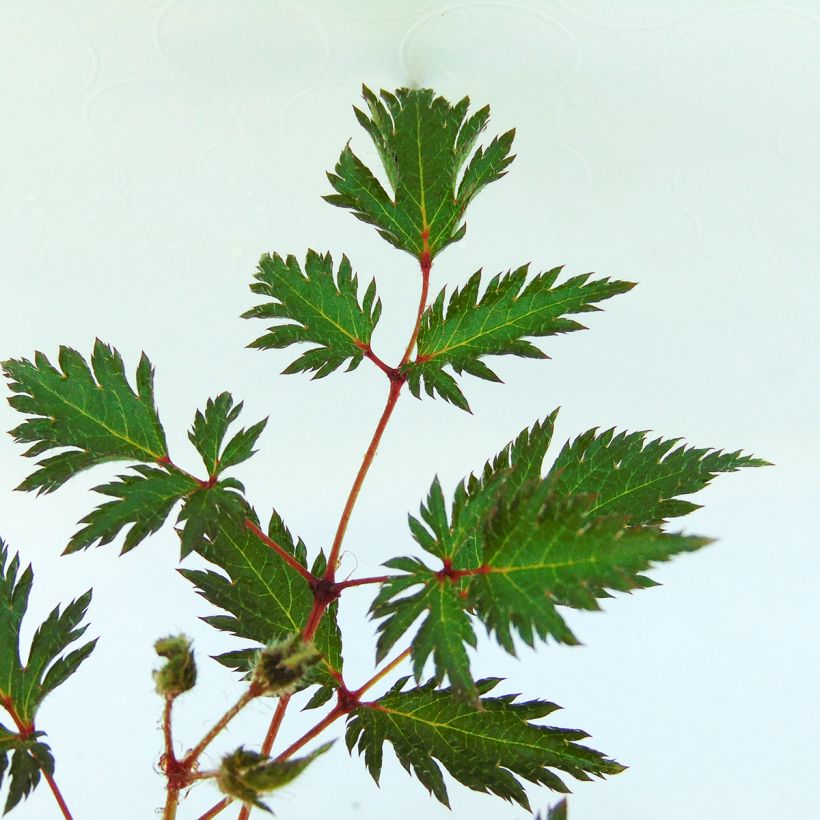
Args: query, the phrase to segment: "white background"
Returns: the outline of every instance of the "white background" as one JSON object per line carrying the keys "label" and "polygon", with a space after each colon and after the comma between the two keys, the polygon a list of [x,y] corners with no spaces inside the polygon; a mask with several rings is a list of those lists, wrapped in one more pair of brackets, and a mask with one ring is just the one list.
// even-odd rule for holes
{"label": "white background", "polygon": [[[552,699],[564,707],[553,722],[588,730],[593,744],[631,767],[619,777],[574,787],[572,820],[803,819],[816,807],[818,756],[817,320],[820,80],[820,3],[814,1],[674,0],[463,2],[61,0],[0,3],[0,265],[3,305],[0,358],[55,353],[62,342],[88,353],[95,335],[119,347],[132,371],[143,348],[157,367],[157,399],[175,460],[197,469],[186,434],[195,409],[224,388],[246,401],[246,423],[271,415],[258,457],[237,471],[263,517],[273,504],[313,550],[326,546],[385,397],[384,377],[370,365],[318,382],[276,375],[296,354],[243,349],[264,327],[237,317],[256,300],[246,289],[261,252],[345,251],[364,280],[376,275],[385,310],[373,344],[386,360],[398,360],[415,312],[419,275],[413,263],[348,214],[322,202],[326,178],[346,140],[370,163],[377,159],[351,114],[363,81],[373,87],[430,86],[454,101],[464,94],[494,110],[489,135],[517,126],[516,159],[507,178],[485,190],[469,212],[467,237],[434,265],[433,288],[462,282],[479,266],[491,274],[530,260],[538,271],[563,263],[569,275],[589,270],[641,283],[589,318],[590,331],[546,341],[550,362],[495,360],[505,386],[464,379],[473,417],[443,403],[403,396],[351,522],[344,573],[375,574],[382,560],[413,549],[405,524],[437,471],[448,488],[526,426],[562,404],[556,444],[596,424],[684,436],[695,445],[749,449],[777,466],[723,477],[697,499],[707,506],[683,522],[689,532],[719,537],[718,544],[654,572],[664,587],[604,602],[605,614],[568,615],[585,647],[523,649],[517,661],[484,641],[473,668],[507,676],[503,690]],[[95,587],[90,633],[103,636],[93,658],[39,713],[57,756],[57,777],[78,820],[151,818],[165,796],[158,773],[160,701],[152,691],[153,640],[173,630],[194,635],[203,683],[178,704],[178,742],[190,746],[240,690],[230,674],[206,657],[234,644],[196,619],[210,610],[175,571],[178,547],[170,527],[123,559],[114,546],[59,559],[78,519],[97,502],[87,490],[115,472],[97,468],[44,499],[11,492],[32,467],[7,436],[0,445],[0,533],[36,567],[28,634],[53,604]],[[527,812],[452,784],[453,814],[435,804],[387,753],[380,790],[341,744],[272,801],[281,820],[421,818],[524,819]],[[361,590],[343,601],[347,679],[354,686],[372,673],[373,623],[361,623],[370,593]],[[273,705],[258,703],[207,754],[206,766],[240,742],[260,743]],[[22,820],[57,816],[45,786],[15,814]],[[179,815],[194,819],[219,796],[206,784],[192,790]],[[316,718],[293,711],[282,735],[289,742]],[[555,796],[532,788],[532,808],[545,810]],[[21,419],[4,405],[0,425],[7,430]]]}

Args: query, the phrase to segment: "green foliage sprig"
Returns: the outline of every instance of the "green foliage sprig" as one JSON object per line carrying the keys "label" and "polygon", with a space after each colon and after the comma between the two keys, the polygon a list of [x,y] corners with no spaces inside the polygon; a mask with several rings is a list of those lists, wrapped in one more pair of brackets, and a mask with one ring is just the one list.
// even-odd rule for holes
{"label": "green foliage sprig", "polygon": [[[386,241],[417,259],[420,275],[419,309],[402,358],[392,366],[374,352],[371,340],[382,311],[374,279],[363,290],[347,255],[335,264],[329,253],[264,254],[250,289],[264,299],[243,315],[270,323],[250,347],[267,350],[301,346],[284,373],[308,372],[318,379],[369,360],[388,378],[386,402],[329,544],[312,549],[294,536],[274,509],[261,519],[230,472],[253,456],[266,419],[236,430],[243,404],[224,391],[195,412],[188,438],[203,462],[200,477],[185,471],[172,460],[153,394],[153,366],[143,353],[132,383],[120,353],[98,339],[88,360],[72,348],[60,348],[55,366],[44,354],[3,362],[12,407],[26,417],[10,434],[40,461],[18,489],[48,494],[88,467],[116,461],[125,472],[94,490],[107,499],[85,516],[64,550],[68,554],[120,540],[125,553],[173,519],[183,559],[194,551],[210,568],[182,567],[179,572],[220,613],[203,618],[211,626],[241,640],[215,659],[238,672],[239,698],[181,758],[174,751],[173,706],[200,678],[191,642],[183,635],[162,637],[154,646],[163,663],[153,676],[164,705],[162,770],[167,782],[164,820],[175,818],[186,790],[195,781],[208,780],[224,795],[200,820],[238,804],[240,820],[254,808],[268,809],[262,798],[302,774],[330,743],[293,757],[342,717],[347,723],[346,740],[378,781],[385,744],[432,795],[450,805],[443,769],[463,786],[529,807],[524,782],[567,793],[566,778],[585,780],[617,774],[625,767],[583,743],[586,732],[543,724],[559,707],[549,701],[504,694],[501,678],[475,680],[470,668],[470,650],[478,649],[477,624],[512,655],[517,641],[578,643],[565,615],[568,609],[596,610],[602,598],[655,585],[644,573],[656,564],[707,545],[710,539],[669,529],[668,522],[697,508],[689,498],[719,474],[767,463],[737,452],[687,446],[678,439],[648,439],[646,434],[593,429],[566,443],[545,469],[557,410],[523,431],[448,497],[436,477],[408,531],[426,556],[402,555],[386,560],[387,575],[338,581],[337,566],[351,514],[403,388],[419,398],[422,390],[469,411],[460,375],[500,381],[484,359],[491,356],[548,357],[536,341],[583,328],[574,316],[599,310],[599,303],[630,290],[634,283],[586,275],[563,277],[561,267],[533,274],[526,264],[488,278],[480,270],[448,294],[446,285],[428,305],[432,264],[444,248],[466,236],[466,207],[483,188],[505,175],[512,160],[513,130],[477,145],[490,120],[488,106],[471,113],[467,97],[454,105],[427,89],[374,93],[363,89],[367,112],[353,109],[381,159],[388,189],[347,145],[328,179],[334,191],[324,199],[374,226]],[[65,818],[72,817],[53,776],[55,762],[34,719],[41,701],[74,673],[93,648],[94,640],[68,651],[81,636],[91,593],[51,613],[36,632],[23,665],[19,638],[33,577],[0,541],[0,705],[10,717],[9,726],[0,724],[0,786],[8,768],[7,812],[46,779]],[[370,612],[377,620],[376,672],[358,688],[347,684],[337,602],[347,588],[368,585],[376,588]],[[210,772],[199,769],[200,757],[240,711],[260,697],[277,700],[260,752],[239,747]],[[312,728],[274,756],[272,751],[292,698],[309,691],[308,709],[335,701]],[[371,701],[365,695],[409,661],[411,671]],[[550,819],[567,818],[565,800],[548,810]],[[403,650],[383,663],[399,642]]]}

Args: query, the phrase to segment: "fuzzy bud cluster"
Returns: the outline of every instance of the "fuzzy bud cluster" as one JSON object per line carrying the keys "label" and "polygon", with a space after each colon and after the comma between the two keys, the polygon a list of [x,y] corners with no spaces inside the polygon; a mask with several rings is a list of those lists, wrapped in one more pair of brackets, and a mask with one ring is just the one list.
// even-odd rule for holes
{"label": "fuzzy bud cluster", "polygon": [[255,665],[252,671],[252,685],[262,693],[277,696],[294,692],[304,680],[306,674],[322,658],[312,642],[306,642],[296,635],[292,635],[279,641],[272,642],[257,653]]}
{"label": "fuzzy bud cluster", "polygon": [[174,697],[193,688],[197,678],[197,670],[190,640],[184,635],[177,635],[159,639],[154,646],[155,650],[159,656],[166,658],[166,663],[159,669],[154,671],[153,675],[157,692],[161,695],[167,697]]}

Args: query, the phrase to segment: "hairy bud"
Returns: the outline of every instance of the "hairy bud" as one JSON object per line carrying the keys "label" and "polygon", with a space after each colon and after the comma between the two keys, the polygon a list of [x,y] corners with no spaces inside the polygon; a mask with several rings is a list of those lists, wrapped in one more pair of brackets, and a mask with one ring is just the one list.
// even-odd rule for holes
{"label": "hairy bud", "polygon": [[224,794],[267,811],[271,810],[260,801],[260,795],[272,791],[285,785],[297,777],[314,759],[328,750],[333,744],[328,743],[321,746],[314,752],[304,757],[293,760],[277,761],[255,752],[240,747],[232,753],[225,756],[222,760],[216,780],[219,788]]}
{"label": "hairy bud", "polygon": [[197,678],[197,671],[190,640],[184,635],[177,635],[159,639],[153,646],[158,655],[167,659],[165,664],[159,669],[154,671],[153,675],[157,691],[160,695],[174,697],[193,688]]}
{"label": "hairy bud", "polygon": [[277,696],[295,691],[302,682],[306,674],[322,657],[312,643],[303,641],[298,635],[292,635],[280,641],[272,642],[257,653],[255,666],[252,672],[252,685],[264,693]]}

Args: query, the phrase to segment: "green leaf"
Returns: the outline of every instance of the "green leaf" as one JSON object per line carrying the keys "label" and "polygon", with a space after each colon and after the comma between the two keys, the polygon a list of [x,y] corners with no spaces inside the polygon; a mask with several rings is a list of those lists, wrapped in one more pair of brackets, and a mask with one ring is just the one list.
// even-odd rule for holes
{"label": "green leaf", "polygon": [[[568,816],[567,801],[565,797],[555,805],[549,808],[546,820],[567,820]],[[535,820],[541,820],[541,815],[537,814]]]}
{"label": "green leaf", "polygon": [[104,545],[113,541],[123,528],[132,525],[126,536],[120,554],[128,552],[161,527],[177,502],[199,490],[200,484],[190,476],[168,472],[164,469],[145,465],[135,465],[131,469],[135,472],[119,476],[112,482],[95,487],[93,491],[115,499],[102,504],[82,519],[80,523],[85,525],[73,536],[64,552],[68,554],[90,547],[97,543]]}
{"label": "green leaf", "polygon": [[[370,114],[354,109],[358,121],[370,136],[378,152],[388,179],[390,192],[385,190],[369,168],[346,146],[329,180],[336,193],[325,197],[331,204],[350,209],[357,218],[376,227],[380,235],[394,246],[428,262],[449,244],[462,238],[467,230],[462,217],[469,203],[488,184],[504,175],[513,158],[510,153],[515,130],[497,137],[485,148],[480,148],[467,160],[489,118],[488,106],[468,116],[469,100],[467,96],[454,105],[428,89],[398,89],[394,94],[383,90],[379,98],[364,86],[363,95]],[[460,182],[458,176],[467,164]]]}
{"label": "green leaf", "polygon": [[255,318],[285,320],[268,328],[268,332],[251,343],[251,347],[262,349],[279,349],[298,343],[310,343],[319,346],[310,348],[285,369],[284,373],[315,372],[314,378],[324,377],[349,361],[347,370],[355,369],[361,362],[381,313],[381,301],[375,298],[375,282],[371,281],[361,303],[358,296],[358,277],[353,274],[349,260],[344,255],[335,275],[330,254],[320,255],[310,249],[306,256],[304,274],[295,256],[263,255],[251,289],[256,293],[271,297],[276,300],[256,306],[243,314],[243,318]]}
{"label": "green leaf", "polygon": [[90,366],[77,351],[67,347],[60,347],[58,371],[41,352],[35,353],[34,362],[25,359],[4,361],[3,368],[13,394],[8,400],[12,407],[31,417],[11,431],[16,441],[33,444],[24,454],[33,457],[54,449],[71,448],[38,462],[38,469],[17,488],[47,493],[56,489],[77,473],[97,464],[119,460],[155,462],[167,459],[167,445],[154,403],[152,366],[143,353],[136,372],[136,394],[127,380],[122,359],[117,351],[97,340],[91,358]]}
{"label": "green leaf", "polygon": [[[9,789],[4,809],[4,814],[8,813],[22,800],[28,797],[40,782],[41,770],[53,775],[54,761],[49,745],[37,739],[43,736],[43,732],[33,732],[25,738],[10,731],[0,724],[0,788],[2,788],[5,773],[8,768],[9,775]],[[9,755],[11,755],[11,765],[9,766]]]}
{"label": "green leaf", "polygon": [[48,746],[39,739],[43,733],[35,730],[35,716],[45,697],[71,676],[94,649],[95,639],[69,651],[69,647],[81,638],[87,627],[81,624],[91,599],[90,591],[63,608],[56,607],[35,631],[24,664],[21,657],[20,634],[33,581],[31,566],[20,572],[19,555],[9,558],[8,546],[0,539],[0,706],[13,720],[16,732],[0,725],[0,786],[11,754],[10,789],[5,808],[7,813],[37,785],[41,768],[52,773],[54,764]]}
{"label": "green leaf", "polygon": [[[313,605],[313,595],[305,579],[240,521],[228,517],[220,519],[196,549],[205,559],[221,568],[226,574],[208,570],[179,570],[182,575],[193,583],[200,595],[227,614],[207,616],[203,619],[214,627],[255,643],[252,647],[220,655],[217,659],[226,665],[249,673],[256,652],[269,643],[301,632]],[[329,672],[342,670],[341,639],[335,618],[335,607],[329,607],[314,638],[314,642],[324,661],[310,675],[319,682],[335,685],[336,681]],[[279,516],[273,512],[268,532],[270,538],[305,566],[306,549],[301,540],[295,542]],[[255,522],[255,515],[248,509],[248,517]]]}
{"label": "green leaf", "polygon": [[[544,420],[525,430],[484,467],[480,477],[471,475],[457,486],[451,515],[448,516],[443,492],[438,479],[434,480],[426,502],[421,508],[421,521],[411,516],[409,520],[411,531],[419,544],[428,552],[442,559],[444,568],[437,573],[416,559],[398,559],[386,564],[406,574],[388,577],[370,609],[375,618],[384,618],[378,629],[377,661],[381,660],[399,639],[422,615],[426,616],[411,644],[415,678],[420,681],[427,657],[433,656],[436,682],[446,675],[455,690],[475,703],[477,694],[470,672],[465,644],[476,646],[476,638],[464,596],[470,581],[469,576],[459,577],[458,572],[473,570],[481,565],[483,558],[482,526],[495,504],[497,494],[503,484],[509,490],[540,474],[541,463],[552,436],[557,411]],[[401,597],[409,588],[422,585],[421,590]]]}
{"label": "green leaf", "polygon": [[464,409],[469,408],[453,377],[443,370],[448,366],[459,374],[463,372],[490,381],[501,380],[481,359],[489,355],[513,355],[532,358],[547,358],[543,352],[529,341],[527,337],[545,337],[585,328],[568,315],[600,310],[594,304],[632,289],[634,284],[605,278],[589,281],[590,274],[577,275],[556,286],[561,267],[536,275],[527,283],[528,265],[510,272],[493,276],[479,299],[481,271],[476,272],[462,289],[455,289],[445,307],[445,289],[441,290],[435,301],[424,312],[419,330],[416,359],[404,367],[412,394],[419,398],[422,385],[430,397],[436,394]]}
{"label": "green leaf", "polygon": [[241,526],[245,517],[247,503],[243,497],[244,487],[237,479],[227,478],[213,484],[200,485],[196,491],[187,496],[178,516],[177,523],[185,525],[179,531],[180,539],[180,561],[193,551],[198,551],[204,539],[212,528],[218,527],[220,521],[224,519],[233,519],[236,524]]}
{"label": "green leaf", "polygon": [[223,392],[213,399],[208,399],[204,413],[197,410],[189,438],[201,456],[210,477],[215,478],[224,470],[248,459],[255,453],[253,449],[259,436],[266,426],[267,418],[246,429],[242,429],[234,435],[223,449],[223,443],[229,428],[241,413],[243,402],[234,405],[231,393]]}
{"label": "green leaf", "polygon": [[[443,803],[449,806],[448,795],[439,763],[456,779],[473,790],[494,794],[529,808],[527,797],[519,778],[562,792],[569,791],[554,769],[582,780],[618,773],[625,768],[601,754],[577,743],[589,736],[581,731],[548,727],[531,722],[558,710],[555,704],[543,701],[515,702],[516,696],[481,697],[481,710],[461,700],[449,689],[437,690],[430,684],[404,691],[405,677],[386,695],[374,703],[362,705],[350,716],[346,738],[349,749],[356,745],[374,779],[378,781],[382,764],[382,751],[385,741],[390,742],[401,764],[416,775],[423,785]],[[475,684],[482,696],[497,685],[499,679],[486,679]]]}
{"label": "green leaf", "polygon": [[646,441],[646,432],[616,433],[613,428],[600,433],[594,427],[565,445],[551,469],[557,491],[565,494],[592,493],[596,496],[589,514],[614,513],[627,516],[633,524],[659,524],[670,518],[687,514],[701,506],[677,497],[700,491],[720,473],[734,472],[744,467],[768,466],[768,462],[744,455],[739,451],[727,453],[711,448],[685,447],[679,438]]}
{"label": "green leaf", "polygon": [[598,610],[597,599],[610,596],[608,590],[627,591],[655,585],[642,574],[651,565],[710,543],[709,539],[663,532],[659,526],[665,519],[695,509],[695,505],[675,497],[702,489],[717,473],[767,463],[745,455],[677,446],[678,439],[645,443],[644,433],[615,435],[611,430],[597,436],[594,429],[564,447],[546,478],[541,479],[541,466],[551,438],[557,410],[542,423],[524,431],[477,475],[471,475],[456,488],[450,513],[440,485],[435,479],[419,519],[410,517],[411,534],[425,551],[441,560],[440,569],[432,568],[416,558],[396,558],[386,565],[401,572],[384,581],[370,611],[381,621],[376,654],[381,658],[423,614],[427,618],[411,643],[417,679],[425,659],[433,653],[437,680],[446,674],[455,687],[471,696],[464,643],[472,645],[474,633],[469,618],[478,617],[508,651],[514,652],[513,629],[530,645],[536,636],[572,644],[578,641],[558,611],[559,606]]}
{"label": "green leaf", "polygon": [[561,642],[575,644],[577,640],[557,610],[558,605],[588,610],[598,610],[597,598],[610,597],[608,590],[628,591],[653,586],[654,582],[640,574],[656,562],[666,561],[678,553],[696,550],[710,543],[710,539],[665,533],[656,528],[630,527],[625,516],[591,516],[594,502],[589,496],[564,496],[556,493],[548,480],[531,483],[516,494],[502,499],[485,526],[484,572],[473,576],[467,595],[477,614],[507,650],[514,654],[511,627],[531,646],[535,635],[544,639],[549,636]]}

